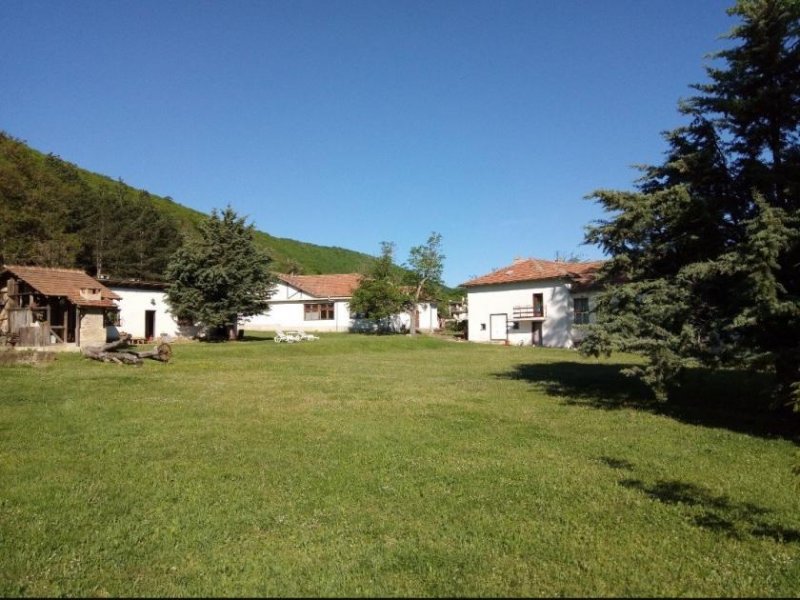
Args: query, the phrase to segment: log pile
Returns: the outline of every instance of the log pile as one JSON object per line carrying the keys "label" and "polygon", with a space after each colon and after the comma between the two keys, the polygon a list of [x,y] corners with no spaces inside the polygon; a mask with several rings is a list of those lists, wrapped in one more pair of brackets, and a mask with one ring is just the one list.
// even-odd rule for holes
{"label": "log pile", "polygon": [[116,341],[105,344],[101,346],[89,346],[82,349],[81,352],[85,357],[104,362],[113,362],[119,364],[129,364],[138,365],[142,364],[143,359],[147,358],[165,363],[170,361],[172,353],[170,344],[163,342],[155,346],[153,350],[140,352],[131,350],[126,347],[129,343],[131,339],[131,335],[129,334]]}

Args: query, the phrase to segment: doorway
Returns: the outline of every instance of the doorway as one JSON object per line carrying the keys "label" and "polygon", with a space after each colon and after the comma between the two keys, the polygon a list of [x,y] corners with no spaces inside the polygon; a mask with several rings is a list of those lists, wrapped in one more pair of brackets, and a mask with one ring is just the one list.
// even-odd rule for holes
{"label": "doorway", "polygon": [[156,310],[145,310],[145,339],[149,341],[153,339],[155,335],[155,322]]}
{"label": "doorway", "polygon": [[531,326],[532,330],[532,337],[531,344],[534,346],[542,346],[542,322],[532,322]]}

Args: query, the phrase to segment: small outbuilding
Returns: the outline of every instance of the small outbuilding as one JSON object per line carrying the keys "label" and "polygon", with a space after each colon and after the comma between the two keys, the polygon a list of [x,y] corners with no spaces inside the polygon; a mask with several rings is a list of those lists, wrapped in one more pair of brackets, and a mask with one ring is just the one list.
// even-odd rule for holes
{"label": "small outbuilding", "polygon": [[80,270],[10,265],[4,265],[0,271],[0,338],[4,338],[6,342],[21,346],[70,346],[77,348],[106,343],[106,325],[112,320],[117,308],[116,302],[119,296],[92,277]]}
{"label": "small outbuilding", "polygon": [[149,342],[156,339],[190,337],[196,333],[196,328],[180,324],[171,311],[166,294],[167,282],[143,281],[137,279],[106,278],[98,280],[119,297],[118,304],[119,308],[118,317],[114,325],[122,332],[130,334],[135,342]]}

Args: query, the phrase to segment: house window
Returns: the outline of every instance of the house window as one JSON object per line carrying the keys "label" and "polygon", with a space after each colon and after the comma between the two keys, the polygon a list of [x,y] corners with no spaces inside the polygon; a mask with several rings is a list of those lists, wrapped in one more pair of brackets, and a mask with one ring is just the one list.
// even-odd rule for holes
{"label": "house window", "polygon": [[589,299],[585,297],[582,298],[574,298],[573,302],[574,312],[574,324],[589,324]]}
{"label": "house window", "polygon": [[334,320],[334,303],[315,303],[313,304],[304,304],[304,320],[308,321],[325,320]]}

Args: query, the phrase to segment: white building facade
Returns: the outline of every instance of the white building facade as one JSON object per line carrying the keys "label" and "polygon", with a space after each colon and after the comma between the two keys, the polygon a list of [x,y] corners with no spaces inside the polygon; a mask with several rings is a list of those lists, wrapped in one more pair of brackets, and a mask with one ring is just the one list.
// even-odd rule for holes
{"label": "white building facade", "polygon": [[[255,331],[294,330],[322,332],[370,331],[375,325],[369,320],[355,318],[350,312],[349,301],[361,278],[360,274],[334,274],[301,276],[277,275],[278,280],[269,299],[268,312],[242,319],[239,329]],[[116,327],[117,331],[131,334],[133,338],[147,340],[194,336],[197,332],[197,328],[180,325],[171,312],[166,299],[166,283],[116,280],[101,280],[104,285],[117,294],[118,317]],[[421,331],[433,331],[438,328],[438,314],[436,303],[419,303],[416,317],[417,329]],[[408,330],[410,319],[409,314],[398,314],[392,320],[391,326],[397,331]]]}
{"label": "white building facade", "polygon": [[340,332],[347,332],[351,325],[349,306],[349,299],[358,282],[357,275],[289,276],[280,275],[269,299],[269,310],[265,313],[247,318],[240,327],[247,330],[262,331],[288,330]]}
{"label": "white building facade", "polygon": [[596,290],[592,288],[593,275],[602,263],[570,263],[532,259],[518,259],[513,264],[462,284],[468,291],[468,340],[476,342],[569,348],[574,347],[584,335],[579,326],[591,322]]}
{"label": "white building facade", "polygon": [[117,294],[118,316],[116,327],[118,331],[130,334],[135,339],[153,340],[164,338],[173,338],[193,334],[194,330],[188,331],[180,326],[172,314],[166,300],[166,284],[157,282],[146,282],[131,280],[108,279],[101,282]]}
{"label": "white building facade", "polygon": [[[240,327],[245,330],[262,331],[289,330],[324,332],[368,331],[375,327],[371,321],[356,318],[350,311],[349,302],[361,279],[361,274],[345,274],[309,275],[277,275],[278,281],[269,300],[269,310],[265,313],[248,318]],[[438,328],[438,312],[436,303],[420,303],[417,308],[416,325],[419,331],[433,331]],[[392,320],[392,327],[398,331],[409,328],[410,318],[409,314],[398,314]]]}

